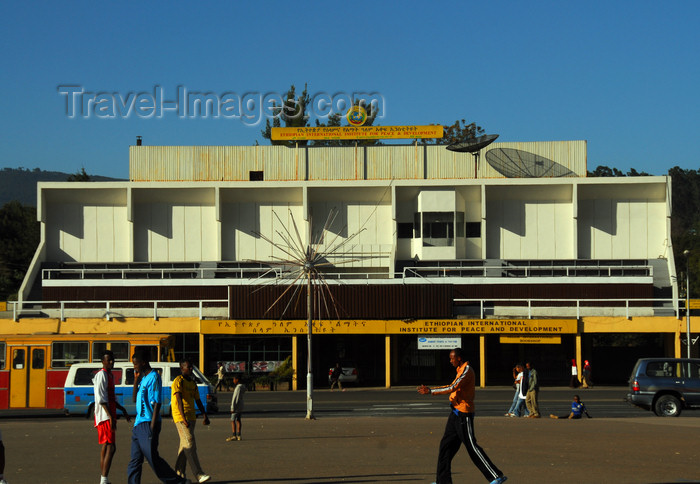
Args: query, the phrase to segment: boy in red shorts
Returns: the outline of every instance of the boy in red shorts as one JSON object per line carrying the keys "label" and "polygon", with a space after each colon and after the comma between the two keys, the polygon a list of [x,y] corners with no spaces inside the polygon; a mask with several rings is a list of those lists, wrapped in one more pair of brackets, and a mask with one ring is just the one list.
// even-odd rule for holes
{"label": "boy in red shorts", "polygon": [[104,350],[101,360],[103,367],[93,378],[95,401],[94,413],[95,417],[95,426],[98,432],[98,443],[102,445],[100,462],[101,474],[100,484],[108,484],[108,475],[116,448],[115,433],[116,429],[117,409],[121,410],[129,423],[130,417],[124,407],[117,402],[115,396],[115,390],[114,377],[111,371],[114,366],[114,353],[110,350]]}

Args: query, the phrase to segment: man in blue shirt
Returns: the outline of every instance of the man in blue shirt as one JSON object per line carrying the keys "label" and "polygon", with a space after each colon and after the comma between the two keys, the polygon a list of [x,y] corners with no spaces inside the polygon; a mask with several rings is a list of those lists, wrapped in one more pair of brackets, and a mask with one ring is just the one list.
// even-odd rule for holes
{"label": "man in blue shirt", "polygon": [[158,478],[164,483],[171,484],[191,484],[189,480],[179,476],[176,473],[158,453],[158,440],[161,429],[162,381],[158,372],[153,370],[150,365],[150,355],[145,351],[136,351],[133,357],[133,361],[135,372],[134,390],[136,398],[136,415],[134,427],[132,433],[131,458],[128,467],[128,484],[141,484],[142,466],[145,457]]}
{"label": "man in blue shirt", "polygon": [[576,419],[581,419],[584,413],[588,418],[592,417],[589,415],[585,406],[580,400],[579,395],[574,395],[573,399],[574,399],[571,405],[571,411],[569,415],[559,416],[554,415],[550,413],[550,418],[559,419],[559,418]]}

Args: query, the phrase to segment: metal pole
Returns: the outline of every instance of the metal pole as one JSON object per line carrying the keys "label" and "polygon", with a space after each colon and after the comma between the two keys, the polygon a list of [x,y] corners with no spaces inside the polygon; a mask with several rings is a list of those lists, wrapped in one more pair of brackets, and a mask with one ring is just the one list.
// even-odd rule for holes
{"label": "metal pole", "polygon": [[691,348],[690,325],[690,281],[689,262],[690,252],[687,250],[683,252],[686,256],[686,320],[687,326],[686,331],[687,343],[687,358],[691,358]]}
{"label": "metal pole", "polygon": [[307,274],[307,314],[308,318],[307,323],[307,346],[308,350],[307,369],[307,410],[306,419],[314,419],[313,410],[313,385],[312,362],[312,311],[313,313],[312,296],[311,267],[306,268]]}

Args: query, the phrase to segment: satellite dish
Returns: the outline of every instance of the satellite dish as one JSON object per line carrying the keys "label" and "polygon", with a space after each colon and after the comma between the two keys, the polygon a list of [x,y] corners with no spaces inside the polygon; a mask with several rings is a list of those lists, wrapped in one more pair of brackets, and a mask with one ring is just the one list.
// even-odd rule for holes
{"label": "satellite dish", "polygon": [[495,134],[496,135],[483,135],[475,138],[471,138],[461,142],[452,144],[447,146],[446,149],[451,151],[467,153],[473,154],[475,167],[474,170],[474,178],[477,178],[478,168],[478,163],[480,150],[487,146],[497,139],[499,135]]}
{"label": "satellite dish", "polygon": [[496,135],[483,135],[475,138],[471,138],[461,142],[452,144],[447,146],[446,149],[451,151],[460,152],[476,153],[497,139],[499,135],[495,134]]}
{"label": "satellite dish", "polygon": [[490,150],[486,154],[486,160],[496,171],[508,178],[529,178],[552,177],[564,177],[577,176],[574,172],[562,165],[554,161],[539,155],[522,150],[510,148],[495,148]]}

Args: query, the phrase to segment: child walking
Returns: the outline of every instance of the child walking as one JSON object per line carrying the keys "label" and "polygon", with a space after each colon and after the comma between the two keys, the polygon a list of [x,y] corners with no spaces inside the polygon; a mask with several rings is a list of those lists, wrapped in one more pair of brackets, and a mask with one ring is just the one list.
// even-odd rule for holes
{"label": "child walking", "polygon": [[233,377],[234,390],[230,408],[231,416],[232,435],[225,440],[228,442],[236,440],[241,441],[241,431],[242,427],[241,418],[241,414],[244,408],[244,395],[246,391],[246,387],[240,382],[240,377],[237,375]]}

